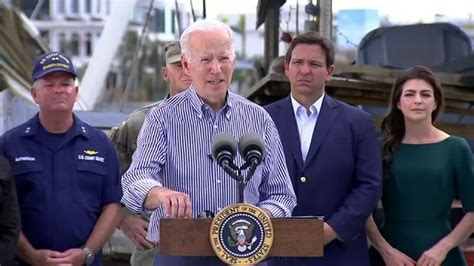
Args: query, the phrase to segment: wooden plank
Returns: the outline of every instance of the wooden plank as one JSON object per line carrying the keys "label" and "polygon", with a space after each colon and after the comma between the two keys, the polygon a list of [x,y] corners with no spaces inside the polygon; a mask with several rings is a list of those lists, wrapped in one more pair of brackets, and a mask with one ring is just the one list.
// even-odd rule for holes
{"label": "wooden plank", "polygon": [[[381,100],[385,101],[385,105],[388,105],[389,99],[389,94],[391,90],[391,84],[373,81],[355,79],[340,77],[335,77],[326,85],[326,90],[328,94],[352,104],[360,104],[380,106]],[[290,90],[290,85],[287,77],[283,74],[271,73],[258,82],[258,83],[247,91],[244,96],[260,104],[267,104],[273,101],[288,95]],[[452,85],[443,85],[447,106],[447,111],[467,115],[473,115],[473,112],[468,108],[474,104],[474,90],[470,90],[469,88]],[[385,73],[392,73],[386,75],[394,75],[392,70],[381,69],[380,72]]]}
{"label": "wooden plank", "polygon": [[[435,123],[436,127],[437,127],[451,135],[454,135],[466,138],[474,138],[474,131],[471,124],[466,124],[450,122],[437,122]],[[374,122],[377,129],[380,129],[381,123],[384,117],[380,116],[374,116]]]}
{"label": "wooden plank", "polygon": [[390,84],[375,82],[374,81],[360,80],[345,78],[337,77],[333,77],[333,78],[326,86],[329,88],[333,87],[342,88],[346,88],[354,90],[372,91],[384,93],[390,92],[391,86]]}
{"label": "wooden plank", "polygon": [[[379,81],[392,84],[398,76],[402,74],[405,70],[397,69],[393,69],[367,65],[353,65],[341,64],[336,66],[335,75],[338,76],[343,76],[357,77],[365,79],[373,80],[375,79]],[[473,81],[474,77],[461,74],[453,73],[448,73],[436,72],[435,74],[443,85],[451,85],[463,87],[468,88],[474,91],[474,85]]]}
{"label": "wooden plank", "polygon": [[[307,256],[314,257],[323,255],[323,219],[312,217],[307,217],[303,218],[271,218],[274,230],[274,240],[270,256]],[[210,244],[209,235],[209,228],[213,219],[161,219],[160,224],[160,253],[165,255],[186,256],[213,256],[215,255]]]}
{"label": "wooden plank", "polygon": [[274,243],[270,252],[270,256],[284,256],[307,257],[316,257],[323,256],[323,220],[311,218],[312,219],[306,218],[273,218],[272,221],[275,233]]}
{"label": "wooden plank", "polygon": [[354,105],[367,105],[379,107],[387,107],[387,102],[383,100],[380,100],[376,101],[372,99],[365,99],[360,97],[356,97],[344,96],[336,95],[335,98],[349,104]]}
{"label": "wooden plank", "polygon": [[467,90],[464,88],[459,87],[455,86],[443,85],[443,89],[445,98],[448,100],[455,99],[453,100],[458,100],[466,102],[474,102],[474,89],[472,90]]}

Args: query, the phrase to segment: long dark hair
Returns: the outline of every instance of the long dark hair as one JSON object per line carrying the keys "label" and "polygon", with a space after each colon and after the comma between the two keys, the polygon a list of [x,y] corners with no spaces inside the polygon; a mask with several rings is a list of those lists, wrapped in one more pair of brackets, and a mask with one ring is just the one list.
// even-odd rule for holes
{"label": "long dark hair", "polygon": [[427,67],[417,65],[405,71],[398,77],[393,85],[390,97],[389,112],[387,116],[382,120],[381,129],[383,136],[382,152],[383,156],[384,169],[387,170],[393,159],[393,155],[401,142],[405,134],[405,129],[404,116],[400,109],[397,106],[401,96],[404,83],[409,80],[416,79],[424,80],[432,86],[435,100],[437,107],[432,113],[431,117],[432,119],[432,124],[443,110],[445,102],[442,88],[440,82],[432,71]]}

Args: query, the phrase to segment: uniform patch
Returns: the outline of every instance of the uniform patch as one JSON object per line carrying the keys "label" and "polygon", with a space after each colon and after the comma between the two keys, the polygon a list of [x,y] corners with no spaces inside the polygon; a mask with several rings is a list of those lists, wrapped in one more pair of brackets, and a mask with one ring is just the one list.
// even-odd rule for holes
{"label": "uniform patch", "polygon": [[90,150],[85,150],[84,153],[88,155],[97,155],[99,152],[98,151]]}
{"label": "uniform patch", "polygon": [[26,161],[36,161],[35,157],[23,156],[19,157],[15,157],[15,162]]}
{"label": "uniform patch", "polygon": [[79,154],[78,157],[79,160],[92,161],[98,161],[103,163],[105,161],[104,158],[105,157],[95,156],[95,155],[99,154],[99,152],[94,150],[84,150],[83,152],[87,155]]}

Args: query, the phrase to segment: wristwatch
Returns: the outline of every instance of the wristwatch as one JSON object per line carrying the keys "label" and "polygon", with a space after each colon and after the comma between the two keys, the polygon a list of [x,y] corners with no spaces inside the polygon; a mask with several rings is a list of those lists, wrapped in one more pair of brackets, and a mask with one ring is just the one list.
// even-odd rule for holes
{"label": "wristwatch", "polygon": [[85,265],[90,265],[94,262],[95,258],[95,255],[90,248],[86,247],[83,247],[82,251],[84,252],[85,256]]}

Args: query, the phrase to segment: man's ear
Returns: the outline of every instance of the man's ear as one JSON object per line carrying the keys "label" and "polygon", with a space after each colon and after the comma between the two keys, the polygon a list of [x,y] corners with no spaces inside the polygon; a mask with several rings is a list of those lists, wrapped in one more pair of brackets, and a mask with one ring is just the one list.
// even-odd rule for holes
{"label": "man's ear", "polygon": [[30,93],[34,101],[34,102],[38,104],[37,99],[37,92],[35,88],[35,87],[32,86],[30,89]]}
{"label": "man's ear", "polygon": [[331,65],[328,67],[327,68],[328,74],[326,78],[326,83],[330,81],[332,78],[334,74],[335,70],[335,65],[333,65],[335,64]]}
{"label": "man's ear", "polygon": [[285,75],[288,76],[289,68],[289,60],[288,62],[285,58],[284,65],[284,67]]}
{"label": "man's ear", "polygon": [[182,67],[187,75],[189,76],[190,75],[189,70],[189,59],[187,58],[183,55],[181,57],[181,61]]}
{"label": "man's ear", "polygon": [[161,74],[163,80],[168,83],[169,81],[168,73],[167,73],[168,71],[166,66],[165,65],[162,69]]}
{"label": "man's ear", "polygon": [[31,87],[30,89],[30,93],[33,99],[36,97],[36,91],[34,87]]}

